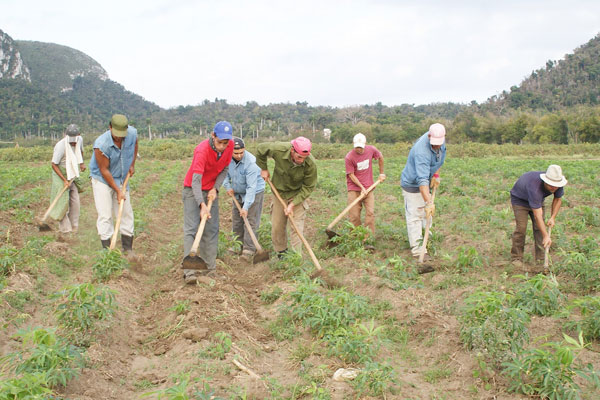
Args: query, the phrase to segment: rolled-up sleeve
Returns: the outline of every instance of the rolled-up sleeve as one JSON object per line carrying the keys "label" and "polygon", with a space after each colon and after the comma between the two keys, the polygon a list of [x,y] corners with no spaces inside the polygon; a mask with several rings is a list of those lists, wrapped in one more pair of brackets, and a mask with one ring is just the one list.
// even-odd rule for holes
{"label": "rolled-up sleeve", "polygon": [[258,145],[257,150],[256,159],[256,163],[262,171],[267,169],[267,160],[270,155],[270,148],[268,143],[262,143]]}

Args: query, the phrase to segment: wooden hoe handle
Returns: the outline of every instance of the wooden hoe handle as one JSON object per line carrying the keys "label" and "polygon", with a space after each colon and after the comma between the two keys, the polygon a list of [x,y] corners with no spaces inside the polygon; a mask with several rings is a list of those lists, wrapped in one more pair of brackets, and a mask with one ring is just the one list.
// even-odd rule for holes
{"label": "wooden hoe handle", "polygon": [[[249,234],[250,234],[252,240],[258,252],[262,252],[263,250],[258,241],[249,222],[246,217],[242,217]],[[233,195],[231,195],[231,196],[240,214],[242,210],[241,206],[235,197],[234,193]]]}
{"label": "wooden hoe handle", "polygon": [[[309,253],[312,260],[315,266],[319,270],[323,270],[319,262],[307,241],[299,230],[292,216],[288,217],[288,218],[297,234],[300,238],[303,244]],[[268,177],[266,180],[273,192],[281,203],[285,211],[286,205],[285,201],[281,197],[277,190],[271,182]]]}
{"label": "wooden hoe handle", "polygon": [[191,249],[190,254],[189,252],[190,257],[194,257],[196,256],[201,239],[210,211],[212,207],[213,200],[209,200],[207,206],[209,211],[209,214],[205,215],[201,218],[201,222]]}
{"label": "wooden hoe handle", "polygon": [[344,216],[359,202],[375,188],[378,184],[382,182],[379,178],[376,182],[375,182],[367,189],[366,194],[363,193],[358,197],[343,210],[327,227],[328,230],[332,229],[340,220],[343,216]]}
{"label": "wooden hoe handle", "polygon": [[56,205],[63,194],[70,186],[73,181],[74,180],[70,180],[69,182],[68,180],[68,185],[63,185],[63,188],[59,191],[58,195],[54,198],[48,209],[44,215],[42,219],[42,223],[46,221],[49,215],[52,210]]}
{"label": "wooden hoe handle", "polygon": [[[428,217],[424,238],[422,244],[421,252],[419,256],[419,263],[423,263],[429,236],[433,217],[429,218]],[[437,187],[434,187],[432,192],[432,196],[431,200],[432,204],[434,203],[435,199],[436,191]]]}
{"label": "wooden hoe handle", "polygon": [[[121,221],[124,205],[124,199],[122,199],[119,203],[119,208],[118,215],[116,221],[114,230],[109,249],[114,250],[116,243]],[[128,172],[121,188],[122,192],[126,190],[129,178],[130,178],[130,173]]]}

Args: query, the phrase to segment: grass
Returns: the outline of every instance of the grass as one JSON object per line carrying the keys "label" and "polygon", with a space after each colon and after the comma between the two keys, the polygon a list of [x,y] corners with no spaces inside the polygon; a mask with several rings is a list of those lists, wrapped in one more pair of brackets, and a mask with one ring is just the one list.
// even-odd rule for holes
{"label": "grass", "polygon": [[[315,248],[322,265],[346,283],[346,288],[329,291],[307,278],[313,270],[312,262],[293,253],[280,261],[273,256],[267,272],[247,288],[221,282],[193,289],[232,308],[209,314],[205,319],[197,302],[161,292],[157,286],[174,277],[181,257],[179,187],[187,162],[142,159],[132,182],[137,232],[149,236],[147,252],[153,257],[138,278],[151,288],[143,293],[145,303],[122,311],[126,315],[141,308],[159,307],[155,328],[138,352],[151,351],[154,343],[171,343],[189,325],[208,322],[221,336],[211,336],[194,365],[165,365],[178,375],[161,387],[141,378],[133,385],[138,393],[153,390],[153,398],[204,398],[215,397],[252,398],[245,388],[231,382],[232,369],[227,360],[240,350],[256,365],[271,365],[268,374],[260,370],[266,390],[258,398],[330,398],[333,366],[351,364],[363,372],[347,387],[350,398],[395,396],[413,397],[422,383],[437,386],[432,398],[452,398],[443,392],[447,380],[461,379],[470,390],[525,391],[509,384],[515,382],[537,388],[531,393],[539,396],[546,393],[537,378],[516,375],[505,381],[494,379],[495,374],[506,373],[508,363],[552,366],[555,388],[575,371],[593,376],[579,360],[598,360],[572,343],[552,341],[565,329],[573,338],[582,332],[581,348],[598,339],[598,275],[600,211],[596,201],[600,193],[593,170],[600,168],[599,160],[498,157],[466,158],[450,157],[442,171],[442,184],[436,198],[437,209],[429,246],[437,268],[434,274],[418,275],[409,254],[403,208],[398,182],[405,158],[385,156],[388,180],[377,188],[375,254],[364,253],[362,231],[342,223],[336,227],[342,241],[336,250]],[[1,314],[3,326],[23,325],[30,302],[45,310],[66,300],[73,283],[88,284],[94,272],[96,281],[125,288],[122,281],[113,280],[120,268],[106,268],[103,273],[89,261],[100,245],[95,232],[85,232],[73,249],[77,256],[61,258],[48,255],[42,249],[53,237],[12,238],[13,222],[32,220],[32,209],[24,209],[24,203],[40,207],[47,202],[41,178],[48,168],[17,161],[10,165],[12,175],[23,169],[23,178],[6,177],[20,189],[0,192],[11,225],[0,219],[0,298],[8,311]],[[508,264],[513,218],[507,191],[523,171],[544,170],[551,161],[561,165],[570,183],[553,233],[552,276],[521,276]],[[345,205],[343,161],[319,159],[319,184],[312,196],[306,226],[307,240],[316,247],[326,240],[322,230]],[[443,357],[448,341],[444,325],[457,322],[464,347],[452,349],[478,361],[473,371],[456,371]],[[51,390],[46,377],[36,372],[23,372],[16,380],[0,380],[3,389],[9,385]],[[261,335],[260,344],[268,343],[269,353],[236,330],[243,318],[244,314],[258,326],[250,335]],[[270,225],[266,206],[258,238],[266,249],[270,249]],[[80,315],[94,316],[92,296],[71,304],[74,310],[91,307]],[[14,291],[14,281],[20,273],[30,275],[33,287]],[[113,313],[104,311],[91,328],[84,328],[88,334],[106,326]],[[54,275],[69,289],[53,300],[46,296],[56,284]],[[398,382],[404,370],[418,370],[415,386]],[[530,320],[534,314],[549,331],[533,345],[529,342],[541,332]],[[592,393],[593,381],[577,380],[579,394]],[[232,246],[225,217],[220,246]],[[574,361],[565,370],[556,354],[573,354]],[[224,254],[230,277],[239,273],[238,265]],[[69,321],[77,321],[76,312],[58,321],[64,331]],[[221,205],[221,216],[227,216],[231,205],[224,201]],[[199,375],[215,378],[218,383],[208,385]],[[84,317],[70,329],[88,326]],[[46,318],[50,326],[59,315],[50,313]],[[432,351],[423,353],[419,346],[431,345]],[[527,247],[531,245],[531,232],[527,235]],[[180,373],[190,372],[187,382]],[[456,394],[468,398],[471,392]]]}

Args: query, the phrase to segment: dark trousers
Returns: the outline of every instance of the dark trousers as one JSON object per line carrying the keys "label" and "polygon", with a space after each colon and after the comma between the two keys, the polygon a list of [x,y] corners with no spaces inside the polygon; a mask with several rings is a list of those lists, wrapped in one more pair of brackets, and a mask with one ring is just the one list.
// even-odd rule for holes
{"label": "dark trousers", "polygon": [[[532,221],[535,244],[535,260],[543,260],[545,252],[543,246],[543,236],[535,221],[533,212],[531,208],[512,204],[516,225],[515,230],[512,235],[511,260],[522,260],[524,251],[526,231],[529,218]],[[544,214],[546,208],[542,205],[542,217]]]}
{"label": "dark trousers", "polygon": [[[212,205],[210,212],[211,218],[207,219],[201,239],[197,255],[201,257],[207,264],[209,269],[215,269],[218,245],[219,229],[219,212],[218,195]],[[191,187],[184,187],[182,193],[182,197],[184,208],[184,257],[189,255],[201,220],[200,215],[200,209],[193,194]],[[207,201],[208,191],[203,191],[204,200]]]}
{"label": "dark trousers", "polygon": [[[254,253],[256,249],[250,235],[238,210],[235,204],[232,204],[232,229],[242,243],[243,247],[243,250],[247,250]],[[255,194],[255,199],[248,211],[247,219],[256,237],[258,238],[258,230],[260,226],[260,222],[263,204],[264,192],[260,192]],[[243,207],[242,197],[236,194],[236,198]]]}

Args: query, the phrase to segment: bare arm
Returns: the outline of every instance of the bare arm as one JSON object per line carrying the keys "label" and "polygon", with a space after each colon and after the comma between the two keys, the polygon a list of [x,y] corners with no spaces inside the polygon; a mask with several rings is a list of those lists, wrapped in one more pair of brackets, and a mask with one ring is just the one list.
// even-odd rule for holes
{"label": "bare arm", "polygon": [[543,237],[543,247],[547,247],[551,245],[551,240],[546,229],[545,224],[543,219],[543,215],[542,208],[537,208],[539,209],[532,209],[532,210],[534,217],[535,222],[538,228],[542,233]]}
{"label": "bare arm", "polygon": [[429,191],[429,186],[427,185],[421,185],[423,186],[419,186],[419,190],[422,197],[425,202],[425,203],[429,203],[431,200],[431,195]]}
{"label": "bare arm", "polygon": [[360,182],[353,173],[348,174],[348,175],[352,182],[356,184],[357,186],[361,188],[361,193],[366,193],[366,189]]}
{"label": "bare arm", "polygon": [[132,177],[135,171],[135,167],[134,167],[136,160],[138,152],[138,141],[136,137],[136,139],[135,148],[131,165],[129,169],[129,173]]}
{"label": "bare arm", "polygon": [[53,171],[64,181],[65,185],[67,185],[69,184],[68,180],[64,176],[57,165],[53,163],[51,163]]}
{"label": "bare arm", "polygon": [[551,215],[548,221],[547,220],[547,225],[552,228],[555,224],[555,218],[557,215],[560,209],[562,203],[562,199],[560,198],[554,198],[552,203],[551,210]]}
{"label": "bare arm", "polygon": [[109,170],[109,159],[102,153],[100,149],[96,148],[95,147],[94,152],[97,163],[102,176],[107,184],[117,193],[118,201],[121,201],[121,199],[125,199],[125,195],[117,185],[112,175]]}

